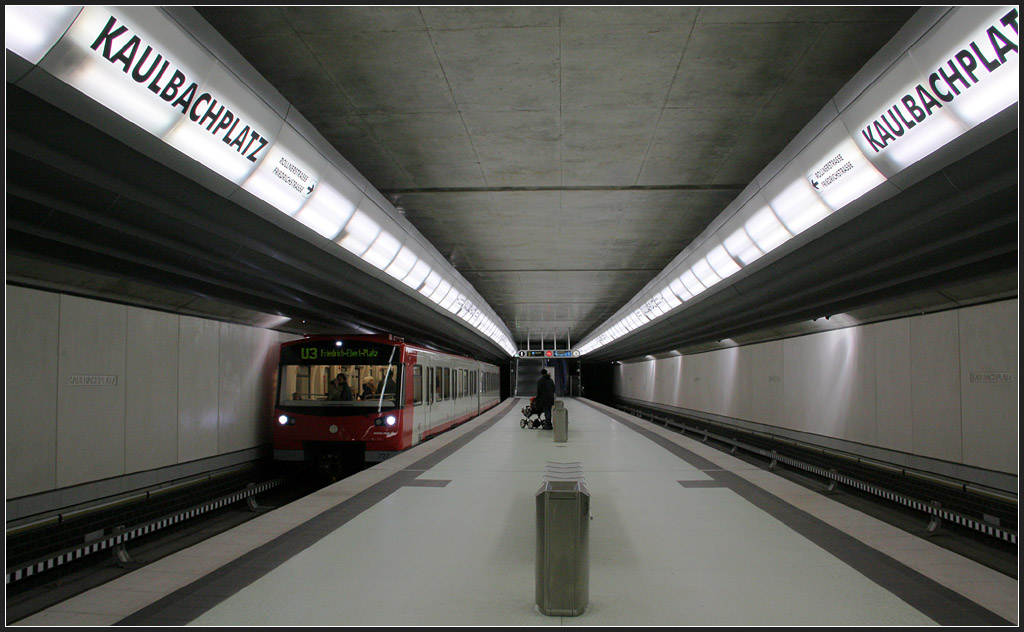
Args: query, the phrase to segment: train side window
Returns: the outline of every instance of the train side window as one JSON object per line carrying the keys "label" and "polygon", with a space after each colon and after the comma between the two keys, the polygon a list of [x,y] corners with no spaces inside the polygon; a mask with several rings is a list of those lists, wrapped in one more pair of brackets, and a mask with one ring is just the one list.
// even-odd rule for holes
{"label": "train side window", "polygon": [[423,399],[423,378],[421,365],[415,364],[413,367],[413,405],[418,405],[422,403]]}
{"label": "train side window", "polygon": [[450,368],[446,367],[443,370],[443,384],[442,399],[447,400],[451,398],[451,383]]}

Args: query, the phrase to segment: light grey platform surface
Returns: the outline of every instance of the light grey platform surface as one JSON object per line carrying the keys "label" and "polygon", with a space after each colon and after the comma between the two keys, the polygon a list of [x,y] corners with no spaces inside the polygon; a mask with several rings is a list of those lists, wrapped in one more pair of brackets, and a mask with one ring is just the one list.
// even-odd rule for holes
{"label": "light grey platform surface", "polygon": [[[455,430],[302,499],[16,623],[20,625],[390,625],[403,626],[822,625],[847,626],[944,625],[1017,625],[1019,582],[707,445],[587,400],[565,400],[569,421],[568,441],[556,444],[551,431],[520,428],[522,400],[512,399]],[[593,512],[589,535],[589,601],[585,613],[575,617],[546,617],[535,605],[536,494],[547,462],[581,462]]]}

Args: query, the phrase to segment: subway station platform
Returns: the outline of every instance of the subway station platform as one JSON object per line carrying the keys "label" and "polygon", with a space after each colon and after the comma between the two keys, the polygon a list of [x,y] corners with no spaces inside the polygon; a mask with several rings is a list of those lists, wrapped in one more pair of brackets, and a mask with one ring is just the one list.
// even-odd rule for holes
{"label": "subway station platform", "polygon": [[[569,422],[568,441],[556,444],[552,431],[520,427],[524,399],[510,399],[473,421],[379,465],[16,623],[20,625],[306,625],[485,626],[538,625],[808,626],[1017,625],[1019,582],[710,446],[588,400],[565,399]],[[590,496],[589,599],[585,612],[576,617],[543,615],[535,604],[536,496],[547,462],[580,462]]]}

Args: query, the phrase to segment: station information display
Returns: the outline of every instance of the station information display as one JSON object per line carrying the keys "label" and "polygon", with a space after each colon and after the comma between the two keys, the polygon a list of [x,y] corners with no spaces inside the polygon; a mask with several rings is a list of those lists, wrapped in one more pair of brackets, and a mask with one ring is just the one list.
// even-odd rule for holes
{"label": "station information display", "polygon": [[518,358],[576,358],[580,356],[580,351],[575,349],[571,350],[520,350],[516,353]]}

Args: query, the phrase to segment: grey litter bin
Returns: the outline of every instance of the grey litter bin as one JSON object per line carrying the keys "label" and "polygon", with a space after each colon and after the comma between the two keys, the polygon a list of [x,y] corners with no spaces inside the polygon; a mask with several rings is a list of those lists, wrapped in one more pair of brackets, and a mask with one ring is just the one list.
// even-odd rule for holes
{"label": "grey litter bin", "polygon": [[[589,523],[589,495],[581,476],[576,480],[553,480],[547,476],[536,496],[536,602],[542,614],[553,616],[578,616],[586,609],[589,597],[589,556],[588,545]],[[554,471],[551,475],[557,478],[571,474],[565,471]]]}
{"label": "grey litter bin", "polygon": [[568,422],[567,411],[563,408],[555,408],[552,412],[553,440],[556,442],[567,442],[568,438]]}

